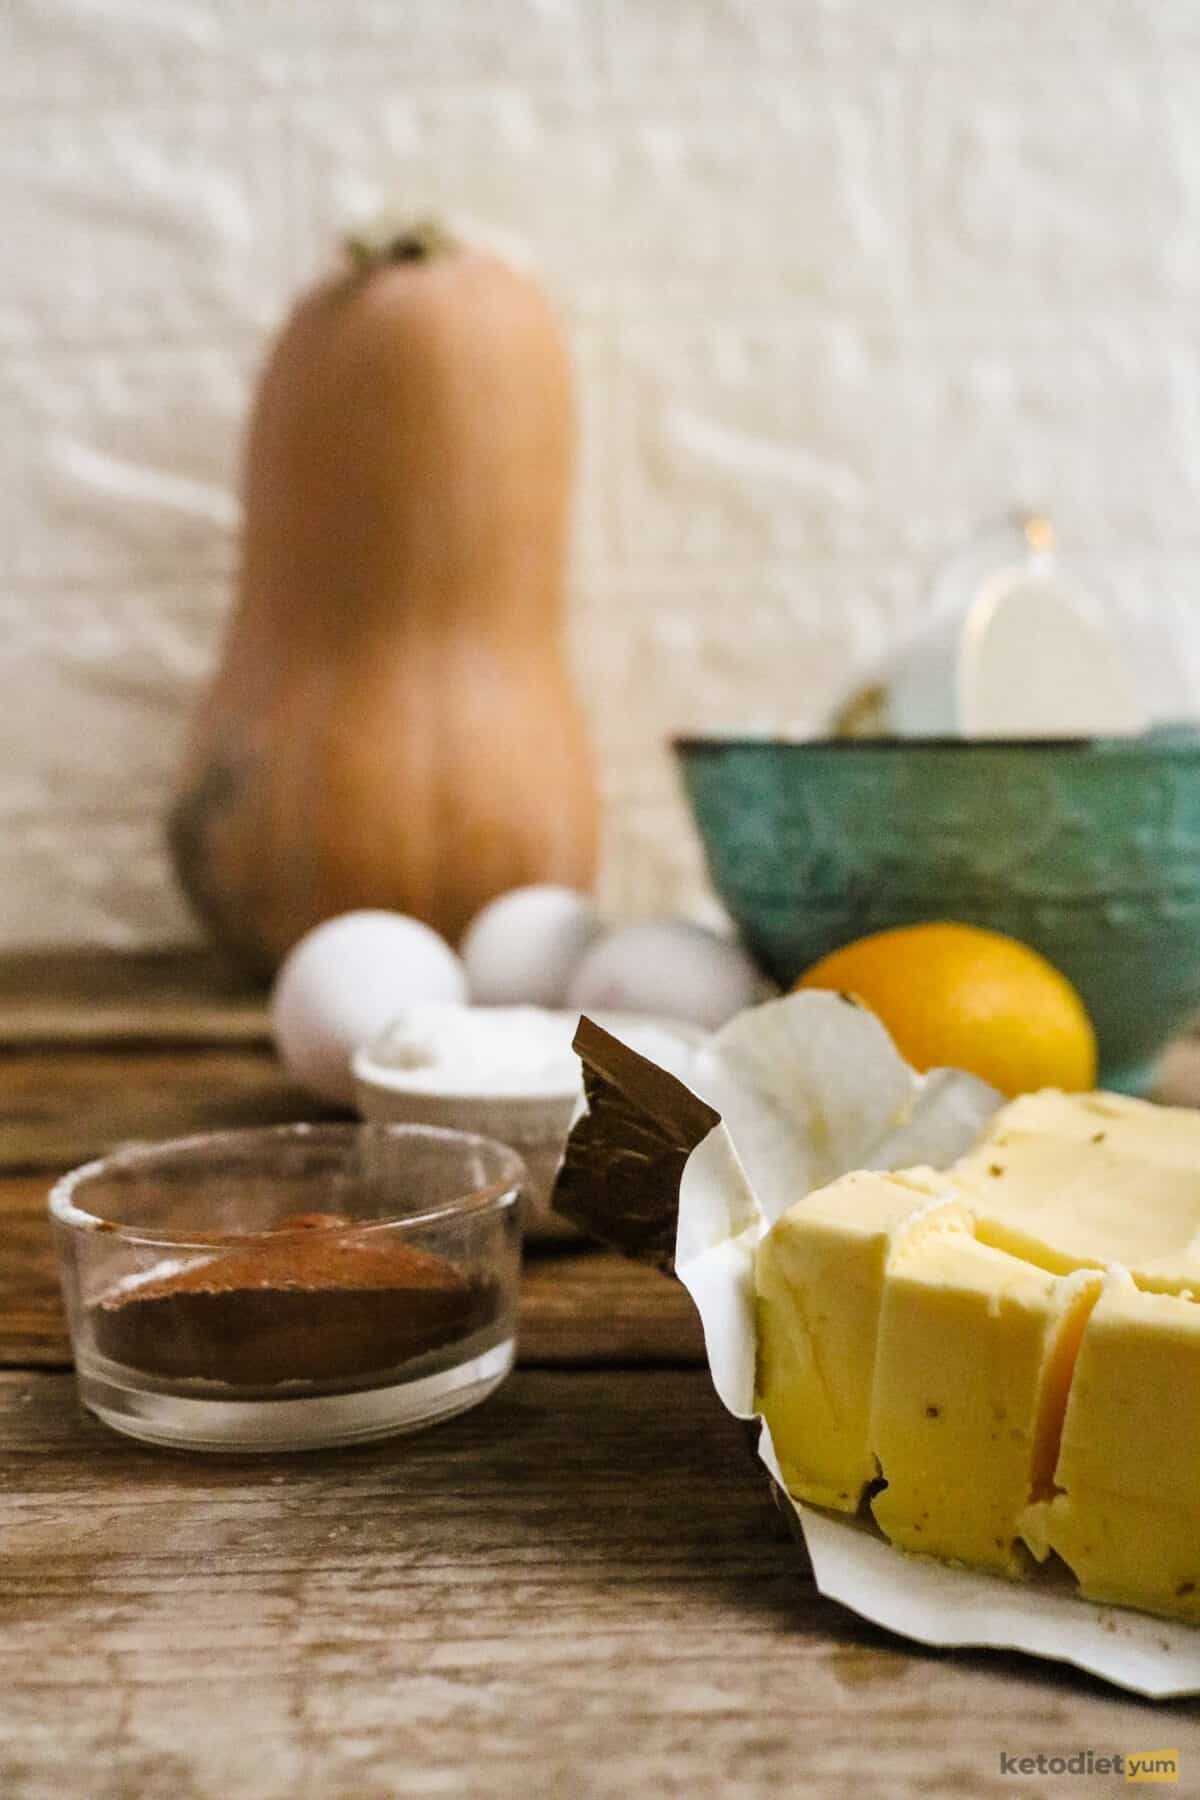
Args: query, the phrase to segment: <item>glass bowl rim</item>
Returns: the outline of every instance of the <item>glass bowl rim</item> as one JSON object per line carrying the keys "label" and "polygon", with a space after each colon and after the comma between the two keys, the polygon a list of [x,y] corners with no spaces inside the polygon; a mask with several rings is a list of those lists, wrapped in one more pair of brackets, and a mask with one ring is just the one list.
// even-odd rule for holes
{"label": "glass bowl rim", "polygon": [[[433,1125],[375,1121],[327,1121],[209,1131],[119,1147],[70,1170],[52,1182],[47,1198],[48,1211],[56,1223],[75,1232],[101,1235],[130,1245],[206,1251],[246,1247],[294,1235],[311,1239],[323,1234],[342,1235],[352,1228],[355,1236],[427,1226],[436,1222],[515,1207],[526,1177],[524,1161],[510,1145],[482,1134]],[[132,1166],[153,1165],[158,1159],[211,1146],[261,1148],[284,1141],[327,1140],[346,1143],[363,1134],[405,1140],[439,1141],[460,1149],[475,1148],[497,1157],[501,1178],[422,1211],[344,1222],[242,1232],[201,1233],[118,1223],[77,1203],[76,1192],[88,1183]]]}

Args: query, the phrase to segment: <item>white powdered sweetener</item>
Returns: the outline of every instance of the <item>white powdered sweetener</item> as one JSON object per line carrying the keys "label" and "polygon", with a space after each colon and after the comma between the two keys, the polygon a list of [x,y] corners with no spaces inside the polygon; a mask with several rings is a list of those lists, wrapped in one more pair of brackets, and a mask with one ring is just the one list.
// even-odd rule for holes
{"label": "white powdered sweetener", "polygon": [[515,1096],[535,1094],[573,1095],[580,1084],[579,1061],[571,1046],[579,1015],[528,1007],[475,1007],[426,1004],[401,1011],[370,1048],[372,1077],[412,1090],[468,1095]]}

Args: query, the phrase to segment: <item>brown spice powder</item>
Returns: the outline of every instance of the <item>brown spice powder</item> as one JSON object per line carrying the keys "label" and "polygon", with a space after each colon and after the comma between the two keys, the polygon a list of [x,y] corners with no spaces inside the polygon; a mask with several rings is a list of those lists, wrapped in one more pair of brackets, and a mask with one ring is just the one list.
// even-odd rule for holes
{"label": "brown spice powder", "polygon": [[278,1234],[215,1253],[213,1259],[113,1292],[88,1309],[97,1351],[111,1360],[153,1376],[201,1380],[255,1388],[286,1382],[362,1381],[478,1330],[496,1314],[494,1286],[468,1280],[448,1259],[413,1247],[353,1234],[353,1222],[328,1215],[307,1215],[282,1221]]}

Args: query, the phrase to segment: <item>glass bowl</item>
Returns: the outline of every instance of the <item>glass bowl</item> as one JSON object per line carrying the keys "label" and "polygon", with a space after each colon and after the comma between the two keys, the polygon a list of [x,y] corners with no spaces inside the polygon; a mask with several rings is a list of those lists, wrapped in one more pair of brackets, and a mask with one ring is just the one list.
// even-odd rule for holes
{"label": "glass bowl", "polygon": [[277,1451],[358,1442],[406,1431],[476,1405],[502,1381],[514,1362],[520,1251],[519,1208],[525,1168],[513,1150],[488,1138],[428,1126],[304,1125],[211,1134],[120,1151],[62,1177],[49,1197],[82,1402],[115,1429],[152,1443],[206,1450]]}

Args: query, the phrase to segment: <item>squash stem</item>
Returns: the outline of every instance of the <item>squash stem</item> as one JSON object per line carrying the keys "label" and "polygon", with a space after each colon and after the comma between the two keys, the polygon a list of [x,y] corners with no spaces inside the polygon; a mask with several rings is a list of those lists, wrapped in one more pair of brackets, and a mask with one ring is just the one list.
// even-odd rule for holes
{"label": "squash stem", "polygon": [[351,263],[358,272],[366,272],[395,263],[430,261],[455,247],[456,240],[437,219],[427,218],[415,222],[395,235],[382,239],[374,239],[359,234],[346,238],[345,247]]}

